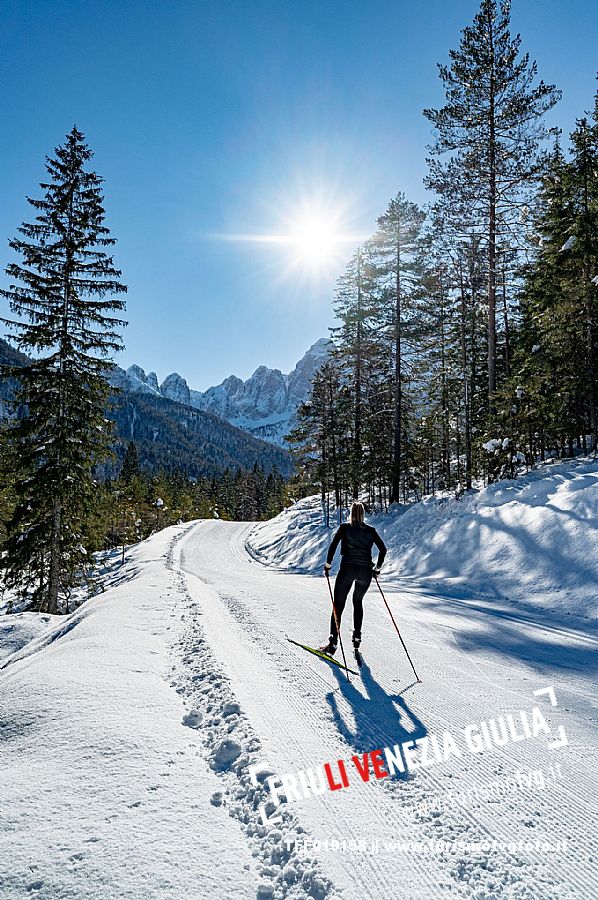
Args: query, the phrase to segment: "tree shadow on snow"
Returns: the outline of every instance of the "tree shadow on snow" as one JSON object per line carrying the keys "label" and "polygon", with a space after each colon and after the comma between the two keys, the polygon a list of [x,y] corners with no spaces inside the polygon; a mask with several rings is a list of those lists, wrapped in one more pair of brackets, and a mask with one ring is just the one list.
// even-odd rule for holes
{"label": "tree shadow on snow", "polygon": [[545,674],[547,669],[560,670],[570,670],[585,674],[598,672],[598,656],[595,642],[563,643],[563,638],[557,631],[551,632],[545,628],[538,634],[527,628],[522,628],[515,623],[493,618],[484,628],[474,631],[468,629],[462,632],[455,632],[455,641],[458,649],[464,653],[481,652],[488,658],[488,652],[516,659]]}
{"label": "tree shadow on snow", "polygon": [[596,651],[597,628],[594,622],[584,622],[583,627],[574,620],[570,623],[555,611],[539,609],[510,610],[498,607],[491,601],[486,602],[463,599],[446,592],[445,596],[440,596],[437,590],[433,592],[420,589],[420,602],[432,610],[441,610],[450,615],[453,641],[457,651],[467,655],[481,653],[486,661],[494,656],[502,656],[522,662],[544,674],[547,669],[563,669],[586,673],[598,672],[598,655]]}
{"label": "tree shadow on snow", "polygon": [[[395,694],[389,694],[375,679],[365,660],[360,670],[362,683],[366,692],[365,696],[356,688],[357,680],[356,676],[351,676],[352,681],[348,681],[344,672],[335,666],[333,672],[338,681],[338,688],[328,693],[326,699],[339,732],[349,745],[359,754],[387,746],[391,748],[396,744],[417,740],[427,734],[427,727],[410,708],[403,696],[408,687]],[[349,716],[347,717],[338,699],[339,693],[349,706]],[[396,773],[396,778],[405,779],[409,776],[405,773]]]}

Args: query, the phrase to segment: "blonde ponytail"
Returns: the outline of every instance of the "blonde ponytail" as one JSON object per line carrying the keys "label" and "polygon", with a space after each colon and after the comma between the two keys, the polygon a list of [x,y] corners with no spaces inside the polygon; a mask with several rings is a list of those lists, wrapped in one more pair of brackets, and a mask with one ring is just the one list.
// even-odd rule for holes
{"label": "blonde ponytail", "polygon": [[350,515],[350,525],[363,525],[365,521],[365,512],[363,504],[360,502],[354,502],[352,505]]}

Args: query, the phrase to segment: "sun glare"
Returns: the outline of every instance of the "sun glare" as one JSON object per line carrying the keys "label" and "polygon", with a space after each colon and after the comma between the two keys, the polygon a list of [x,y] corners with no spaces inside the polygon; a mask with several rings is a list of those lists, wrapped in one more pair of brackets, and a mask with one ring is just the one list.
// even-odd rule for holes
{"label": "sun glare", "polygon": [[339,232],[337,222],[330,216],[320,213],[310,213],[301,218],[291,230],[290,238],[300,260],[309,265],[318,266],[328,264],[338,251],[338,245],[343,242],[343,237]]}
{"label": "sun glare", "polygon": [[285,277],[302,272],[310,279],[324,277],[334,271],[339,271],[354,246],[362,242],[365,237],[347,232],[345,217],[339,210],[327,205],[318,198],[305,198],[302,202],[296,203],[280,221],[280,230],[275,233],[233,233],[212,235],[218,239],[276,246],[280,249],[272,258],[270,266],[277,269],[280,276]]}

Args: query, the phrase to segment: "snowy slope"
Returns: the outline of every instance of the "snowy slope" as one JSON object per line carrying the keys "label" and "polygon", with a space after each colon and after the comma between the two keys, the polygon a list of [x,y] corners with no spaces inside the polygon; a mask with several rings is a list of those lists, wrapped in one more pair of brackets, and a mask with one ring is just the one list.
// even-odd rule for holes
{"label": "snowy slope", "polygon": [[[371,590],[366,599],[363,669],[348,682],[342,671],[287,643],[285,633],[310,643],[326,636],[329,600],[322,576],[291,574],[258,563],[245,549],[252,524],[207,521],[170,528],[134,548],[108,590],[66,617],[42,623],[43,631],[0,663],[0,759],[3,775],[0,814],[0,900],[27,898],[137,898],[351,900],[423,900],[466,897],[472,900],[583,900],[598,894],[594,683],[598,637],[590,623],[563,625],[486,600],[483,604],[385,578],[382,583],[423,682],[417,685],[380,597]],[[351,759],[378,748],[442,738],[449,732],[463,748],[462,755],[362,784]],[[349,787],[274,806],[264,779],[312,768],[345,759],[351,778]],[[467,753],[462,738],[468,726],[540,706],[549,732],[515,740]],[[249,766],[265,764],[267,771],[254,783]],[[263,824],[260,803],[269,816],[279,811],[281,821]],[[553,687],[555,703],[533,692]],[[347,614],[342,627],[347,644],[351,622]],[[315,547],[306,524],[302,542]],[[300,541],[289,547],[296,564]]]}
{"label": "snowy slope", "polygon": [[[385,577],[398,578],[402,585],[419,584],[464,596],[484,596],[542,607],[591,618],[598,617],[598,460],[588,460],[545,467],[514,481],[502,481],[458,500],[428,498],[421,502],[368,520],[379,530],[390,549],[384,571]],[[249,550],[263,563],[296,571],[314,571],[322,564],[331,534],[324,526],[318,497],[311,497],[297,503],[269,522],[256,526],[248,541]]]}
{"label": "snowy slope", "polygon": [[[171,528],[132,553],[119,587],[89,602],[70,617],[59,617],[53,626],[5,662],[0,672],[1,717],[2,801],[0,824],[0,897],[136,897],[230,897],[239,883],[239,869],[249,893],[258,882],[251,870],[251,856],[239,832],[225,812],[211,805],[212,795],[219,789],[219,780],[199,754],[193,732],[182,724],[186,713],[182,699],[169,687],[170,649],[182,632],[181,612],[174,609],[175,584],[163,558],[176,530]],[[218,861],[218,868],[201,864],[208,858]]]}

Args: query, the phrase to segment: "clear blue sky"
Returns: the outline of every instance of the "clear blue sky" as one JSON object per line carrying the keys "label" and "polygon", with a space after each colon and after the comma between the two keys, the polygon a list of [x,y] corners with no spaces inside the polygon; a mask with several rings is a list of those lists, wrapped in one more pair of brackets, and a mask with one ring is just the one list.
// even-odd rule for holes
{"label": "clear blue sky", "polygon": [[[399,188],[415,200],[424,201],[425,147],[431,136],[420,109],[443,102],[436,69],[479,8],[475,0],[164,0],[3,0],[0,9],[0,90],[2,94],[2,134],[0,144],[0,265],[10,260],[7,241],[30,212],[24,195],[38,196],[44,158],[75,123],[83,130],[96,154],[95,167],[106,180],[107,221],[117,239],[116,260],[129,287],[126,350],[118,362],[156,370],[160,379],[175,369],[200,390],[232,373],[246,378],[261,363],[288,371],[309,345],[332,325],[330,297],[338,270],[288,272],[288,250],[274,245],[220,241],[212,235],[226,233],[278,233],[305,198],[316,195],[342,215],[342,226],[352,233],[370,233],[376,217]],[[563,89],[563,100],[551,115],[551,123],[570,130],[576,116],[591,107],[597,66],[598,4],[591,1],[513,0],[513,29],[522,33],[524,46],[538,62],[541,77]]]}

